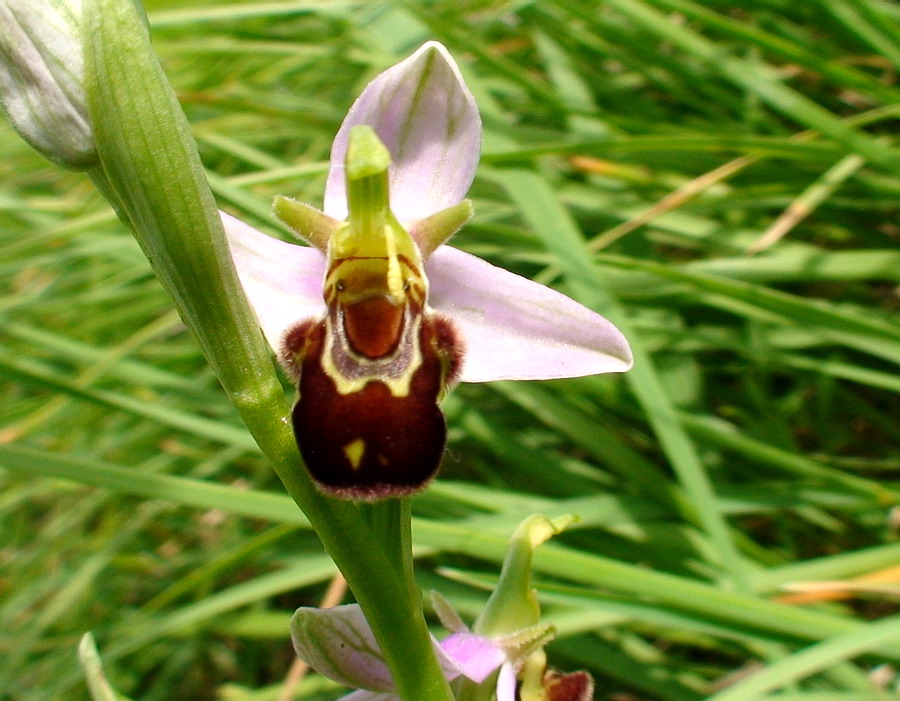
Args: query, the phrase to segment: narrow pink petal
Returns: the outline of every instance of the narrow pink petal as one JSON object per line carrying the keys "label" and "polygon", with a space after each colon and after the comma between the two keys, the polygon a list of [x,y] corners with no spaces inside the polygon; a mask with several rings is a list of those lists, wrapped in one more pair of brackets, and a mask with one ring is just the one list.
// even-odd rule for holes
{"label": "narrow pink petal", "polygon": [[383,72],[372,81],[351,107],[334,140],[324,202],[324,213],[342,221],[347,214],[343,163],[351,127],[361,124],[371,125],[391,153],[390,188],[391,208],[401,223],[418,220],[458,203],[463,199],[474,177],[480,153],[481,137],[481,121],[475,101],[465,84],[456,63],[442,44],[433,41],[425,44],[410,57]]}
{"label": "narrow pink petal", "polygon": [[606,319],[557,291],[492,265],[481,259],[448,246],[441,246],[429,259],[426,270],[430,283],[430,303],[435,310],[443,313],[454,321],[464,338],[465,350],[461,379],[465,382],[483,382],[507,379],[529,380],[574,377],[628,370],[632,364],[631,348],[619,330]]}
{"label": "narrow pink petal", "polygon": [[222,211],[221,215],[232,257],[246,295],[268,342],[277,353],[281,350],[281,342],[286,331],[298,322],[312,317],[321,318],[326,312],[321,290],[324,277],[325,258],[317,249],[286,243],[260,232]]}
{"label": "narrow pink petal", "polygon": [[502,664],[506,661],[506,655],[502,649],[486,638],[467,631],[461,631],[450,635],[441,642],[440,646],[443,651],[451,660],[460,673],[476,683],[481,683]]}
{"label": "narrow pink petal", "polygon": [[516,701],[516,676],[514,668],[511,664],[504,664],[501,668],[496,689],[496,701]]}

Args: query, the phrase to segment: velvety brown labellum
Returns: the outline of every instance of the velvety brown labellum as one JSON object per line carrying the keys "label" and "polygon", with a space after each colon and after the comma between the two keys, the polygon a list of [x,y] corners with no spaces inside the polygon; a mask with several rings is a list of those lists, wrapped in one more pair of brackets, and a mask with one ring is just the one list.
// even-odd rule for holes
{"label": "velvety brown labellum", "polygon": [[[323,369],[321,360],[325,345],[325,321],[299,325],[286,339],[286,355],[294,356],[287,367],[298,376],[299,398],[293,410],[294,431],[303,457],[312,476],[325,491],[351,499],[375,499],[406,494],[421,489],[436,473],[443,454],[446,437],[445,421],[437,405],[438,399],[460,359],[451,324],[441,318],[427,315],[422,318],[418,337],[423,363],[414,371],[407,396],[394,396],[384,382],[372,379],[360,391],[341,393],[333,379]],[[378,338],[372,337],[360,343],[372,353],[380,347]]]}

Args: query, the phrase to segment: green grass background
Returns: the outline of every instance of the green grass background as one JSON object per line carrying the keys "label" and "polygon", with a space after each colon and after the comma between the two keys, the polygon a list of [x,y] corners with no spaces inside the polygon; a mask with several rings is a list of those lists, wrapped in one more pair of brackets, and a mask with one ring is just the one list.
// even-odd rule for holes
{"label": "green grass background", "polygon": [[[601,700],[720,701],[871,701],[898,697],[891,667],[900,661],[899,574],[838,600],[786,605],[774,601],[790,583],[843,580],[898,567],[900,562],[899,327],[900,203],[900,5],[886,0],[763,0],[693,3],[686,0],[203,3],[147,1],[156,51],[189,117],[220,205],[274,235],[284,235],[269,209],[275,193],[320,205],[330,141],[350,103],[373,76],[431,38],[445,42],[460,63],[485,121],[484,157],[472,191],[477,214],[453,244],[558,288],[618,322],[634,346],[637,366],[627,375],[549,382],[460,386],[446,401],[450,448],[438,481],[414,501],[418,575],[423,589],[440,589],[471,621],[496,581],[507,535],[529,513],[580,515],[578,524],[538,552],[535,575],[544,614],[560,631],[548,651],[554,666],[591,670]],[[36,155],[0,125],[0,700],[86,699],[74,650],[83,631],[94,631],[111,681],[133,699],[274,700],[292,658],[286,623],[295,606],[316,604],[335,571],[312,532],[261,458],[135,243],[85,177],[61,171]],[[335,699],[339,688],[312,674],[299,688],[299,699]],[[872,682],[873,669],[890,681],[882,691]]]}

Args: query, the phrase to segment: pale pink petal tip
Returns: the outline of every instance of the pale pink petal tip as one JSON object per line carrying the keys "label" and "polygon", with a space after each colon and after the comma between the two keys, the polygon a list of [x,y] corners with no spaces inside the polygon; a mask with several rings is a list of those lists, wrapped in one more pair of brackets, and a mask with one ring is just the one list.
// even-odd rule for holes
{"label": "pale pink petal tip", "polygon": [[484,382],[502,380],[556,379],[627,371],[633,364],[632,354],[626,339],[613,324],[595,312],[552,289],[492,265],[481,259],[448,246],[441,246],[430,258],[426,267],[430,283],[430,303],[435,310],[443,313],[456,324],[465,342],[464,360],[460,379],[464,382]]}
{"label": "pale pink petal tip", "polygon": [[465,196],[473,179],[480,155],[481,141],[481,121],[474,98],[466,86],[456,63],[445,47],[432,40],[419,48],[413,55],[383,72],[372,81],[351,107],[334,140],[331,155],[331,167],[326,186],[324,210],[327,215],[343,221],[347,214],[343,163],[351,127],[362,124],[370,124],[391,154],[390,183],[391,208],[400,221],[407,224],[459,203]]}

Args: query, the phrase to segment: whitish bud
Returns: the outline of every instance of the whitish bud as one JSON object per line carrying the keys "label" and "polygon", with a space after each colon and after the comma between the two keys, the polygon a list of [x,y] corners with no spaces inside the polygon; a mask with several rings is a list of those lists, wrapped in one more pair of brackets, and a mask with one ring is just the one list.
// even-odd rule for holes
{"label": "whitish bud", "polygon": [[86,168],[97,160],[87,112],[81,30],[81,14],[82,0],[0,0],[0,103],[14,127],[29,144],[58,164],[72,168]]}

